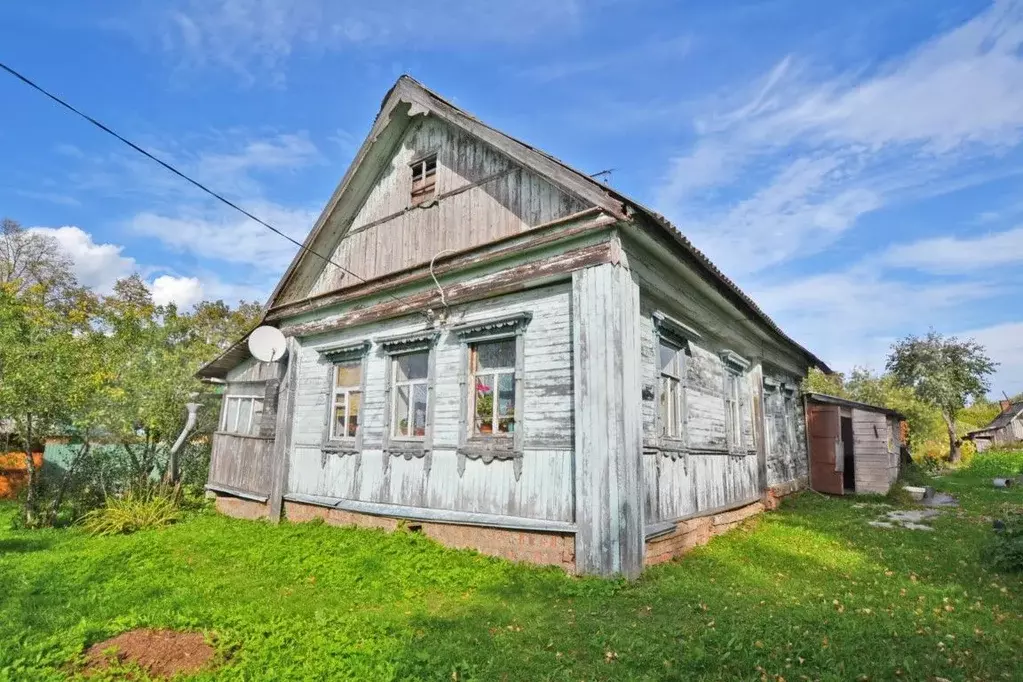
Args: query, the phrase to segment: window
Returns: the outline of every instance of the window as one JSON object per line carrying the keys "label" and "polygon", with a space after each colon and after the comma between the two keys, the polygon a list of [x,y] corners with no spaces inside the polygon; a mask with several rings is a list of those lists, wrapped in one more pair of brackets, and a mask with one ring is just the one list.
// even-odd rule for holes
{"label": "window", "polygon": [[239,396],[227,395],[225,399],[224,411],[221,426],[221,432],[245,435],[258,435],[263,411],[263,399],[259,397]]}
{"label": "window", "polygon": [[796,411],[794,398],[791,393],[786,393],[784,400],[784,422],[787,441],[790,452],[795,452],[797,439],[796,436],[795,421]]}
{"label": "window", "polygon": [[437,158],[435,153],[411,164],[412,183],[411,196],[411,202],[413,206],[421,204],[434,196],[436,185]]}
{"label": "window", "polygon": [[362,398],[362,360],[355,360],[338,363],[334,365],[334,376],[331,403],[331,420],[329,436],[330,440],[337,440],[357,437]]}
{"label": "window", "polygon": [[419,351],[392,356],[392,437],[398,439],[422,439],[426,434],[429,385],[429,351]]}
{"label": "window", "polygon": [[659,404],[662,437],[677,439],[682,435],[683,412],[682,375],[684,367],[684,357],[681,349],[662,340],[659,346],[660,383]]}
{"label": "window", "polygon": [[509,435],[515,432],[515,394],[516,340],[512,338],[473,343],[469,347],[470,358],[471,386],[475,387],[471,395],[472,437]]}
{"label": "window", "polygon": [[727,444],[730,450],[741,450],[742,438],[742,423],[740,397],[740,377],[734,373],[726,371],[725,376],[725,409]]}

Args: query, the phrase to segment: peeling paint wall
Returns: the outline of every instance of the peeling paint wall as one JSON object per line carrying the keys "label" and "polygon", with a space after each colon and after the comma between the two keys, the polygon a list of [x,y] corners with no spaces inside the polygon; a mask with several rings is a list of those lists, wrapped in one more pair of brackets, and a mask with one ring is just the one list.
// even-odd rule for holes
{"label": "peeling paint wall", "polygon": [[524,445],[520,479],[516,480],[513,461],[468,459],[459,475],[457,452],[462,401],[467,399],[459,377],[465,373],[462,343],[451,331],[442,331],[436,345],[432,451],[419,457],[387,454],[383,451],[386,371],[389,358],[375,343],[369,350],[360,427],[364,430],[362,453],[342,454],[323,451],[322,442],[328,412],[330,363],[319,349],[426,329],[426,318],[418,315],[301,339],[288,492],[368,502],[571,522],[575,517],[572,455],[574,430],[571,305],[570,286],[562,284],[450,309],[449,326],[524,312],[533,314],[525,330],[522,422]]}

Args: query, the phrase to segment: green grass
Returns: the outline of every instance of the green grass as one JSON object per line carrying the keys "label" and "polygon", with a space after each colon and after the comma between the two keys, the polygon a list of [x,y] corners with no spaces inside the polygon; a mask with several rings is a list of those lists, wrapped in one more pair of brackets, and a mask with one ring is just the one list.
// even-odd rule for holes
{"label": "green grass", "polygon": [[145,626],[202,630],[217,647],[223,666],[196,679],[239,680],[606,680],[778,680],[1023,679],[1023,577],[990,572],[979,558],[991,534],[989,517],[1023,506],[1023,490],[992,490],[989,478],[1023,466],[1023,453],[979,456],[972,468],[936,479],[936,486],[959,495],[965,505],[937,520],[934,533],[874,529],[865,524],[885,510],[882,499],[831,499],[805,493],[751,526],[719,538],[678,562],[650,570],[635,584],[568,577],[554,569],[538,569],[442,548],[419,536],[337,528],[319,524],[273,526],[198,513],[171,527],[124,536],[90,537],[80,530],[7,531],[14,507],[0,508],[0,680],[62,680],[85,647],[128,629]]}

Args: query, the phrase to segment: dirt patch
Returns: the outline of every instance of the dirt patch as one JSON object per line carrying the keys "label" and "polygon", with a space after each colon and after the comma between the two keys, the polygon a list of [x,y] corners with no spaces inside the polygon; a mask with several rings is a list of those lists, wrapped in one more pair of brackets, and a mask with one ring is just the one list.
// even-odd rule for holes
{"label": "dirt patch", "polygon": [[164,630],[139,629],[123,633],[115,637],[93,645],[86,651],[86,672],[107,669],[113,664],[123,665],[134,664],[144,669],[153,677],[171,677],[180,673],[188,674],[200,671],[213,659],[215,652],[201,633]]}

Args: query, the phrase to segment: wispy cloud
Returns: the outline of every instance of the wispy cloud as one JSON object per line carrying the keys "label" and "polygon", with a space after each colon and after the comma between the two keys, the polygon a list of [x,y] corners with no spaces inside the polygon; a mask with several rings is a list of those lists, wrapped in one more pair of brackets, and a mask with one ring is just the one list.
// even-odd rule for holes
{"label": "wispy cloud", "polygon": [[[934,194],[992,179],[992,169],[977,170],[977,163],[1017,146],[1023,137],[1023,26],[1023,2],[1000,2],[967,23],[920,46],[916,50],[878,66],[820,79],[808,64],[793,55],[782,60],[755,82],[716,98],[706,105],[712,111],[695,119],[696,141],[690,150],[671,159],[655,201],[668,214],[687,218],[678,223],[727,270],[738,275],[757,271],[794,256],[818,252],[855,225],[861,216],[908,195]],[[765,254],[765,234],[771,239]]]}
{"label": "wispy cloud", "polygon": [[592,55],[585,58],[576,58],[555,60],[520,71],[519,75],[539,83],[546,83],[596,72],[616,73],[642,66],[648,68],[653,63],[660,63],[685,59],[693,49],[694,41],[692,36],[685,35],[667,39],[636,43],[630,48],[618,50],[609,50],[603,46],[595,46]]}
{"label": "wispy cloud", "polygon": [[123,29],[150,34],[164,50],[191,66],[210,66],[229,69],[253,82],[259,78],[278,83],[284,79],[283,65],[295,53],[345,50],[353,47],[418,49],[470,44],[483,45],[524,43],[572,32],[579,24],[583,4],[576,0],[525,0],[513,3],[446,0],[396,5],[346,0],[180,0],[140,16],[138,22],[119,22]]}
{"label": "wispy cloud", "polygon": [[1001,232],[992,232],[971,237],[943,236],[890,246],[877,261],[881,265],[916,270],[937,274],[973,273],[986,271],[992,267],[1023,264],[1023,226]]}

